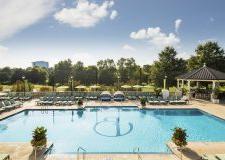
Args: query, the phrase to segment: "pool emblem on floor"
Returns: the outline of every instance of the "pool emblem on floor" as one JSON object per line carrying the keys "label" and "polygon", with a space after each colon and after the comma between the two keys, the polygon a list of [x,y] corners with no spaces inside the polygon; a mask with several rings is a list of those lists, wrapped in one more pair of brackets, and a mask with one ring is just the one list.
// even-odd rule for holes
{"label": "pool emblem on floor", "polygon": [[94,127],[94,131],[98,134],[102,136],[109,137],[115,137],[124,136],[130,133],[133,129],[133,124],[129,122],[127,123],[121,123],[119,117],[109,117],[105,118],[101,121],[96,123]]}

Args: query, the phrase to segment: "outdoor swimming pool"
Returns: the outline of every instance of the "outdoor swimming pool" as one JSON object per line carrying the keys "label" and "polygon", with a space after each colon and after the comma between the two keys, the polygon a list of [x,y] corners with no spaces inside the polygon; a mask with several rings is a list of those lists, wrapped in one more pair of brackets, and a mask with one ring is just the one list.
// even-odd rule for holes
{"label": "outdoor swimming pool", "polygon": [[53,153],[75,153],[79,146],[85,148],[88,152],[95,153],[99,152],[104,153],[108,152],[113,153],[123,152],[124,153],[133,153],[133,149],[136,147],[140,147],[140,152],[147,153],[159,152],[164,153],[169,153],[166,144],[171,138],[173,127],[178,126],[187,129],[188,137],[188,141],[225,141],[225,121],[206,114],[196,109],[187,109],[183,110],[175,109],[156,109],[142,110],[132,107],[123,107],[119,108],[111,107],[109,108],[88,108],[85,110],[50,110],[46,111],[34,110],[30,110],[24,111],[1,121],[0,122],[0,142],[27,142],[31,140],[31,134],[34,128],[38,126],[45,126],[48,130],[48,140],[54,143]]}

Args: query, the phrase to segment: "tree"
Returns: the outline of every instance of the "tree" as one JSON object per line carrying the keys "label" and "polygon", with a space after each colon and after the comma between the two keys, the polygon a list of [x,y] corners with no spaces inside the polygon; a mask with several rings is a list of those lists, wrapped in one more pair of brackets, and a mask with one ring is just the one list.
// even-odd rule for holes
{"label": "tree", "polygon": [[97,62],[99,80],[99,83],[107,85],[113,85],[115,83],[117,78],[116,75],[117,69],[116,71],[116,66],[113,60],[111,59],[107,59],[105,60],[101,60]]}
{"label": "tree", "polygon": [[26,75],[26,79],[27,78],[29,82],[36,84],[45,84],[47,80],[47,73],[46,69],[38,67],[35,67],[31,68],[27,68],[26,73],[27,71]]}
{"label": "tree", "polygon": [[15,83],[17,81],[22,79],[22,77],[26,75],[26,71],[25,70],[20,68],[15,68],[17,69],[13,69],[13,73],[11,79],[11,83]]}
{"label": "tree", "polygon": [[1,69],[0,70],[0,83],[5,84],[9,84],[11,81],[12,71],[9,67],[5,67]]}
{"label": "tree", "polygon": [[186,72],[186,61],[180,58],[176,58],[177,54],[176,50],[172,47],[166,47],[159,55],[159,60],[154,62],[154,63],[151,67],[150,72],[150,76],[151,78],[154,82],[157,87],[162,87],[163,85],[163,80],[167,75],[167,84],[170,86],[172,86],[176,84],[176,79],[175,79],[177,76]]}
{"label": "tree", "polygon": [[137,81],[138,79],[138,77],[139,73],[138,75],[139,68],[136,63],[134,58],[120,58],[117,63],[118,71],[118,73],[120,77],[120,81],[124,83],[127,83],[133,81]]}
{"label": "tree", "polygon": [[225,72],[225,53],[223,49],[219,46],[217,42],[214,42],[211,41],[198,45],[195,51],[196,55],[191,57],[188,61],[188,69],[190,70],[197,69],[203,66],[204,64],[204,62],[207,66],[223,72]]}
{"label": "tree", "polygon": [[58,83],[63,84],[61,85],[66,84],[67,84],[70,76],[71,76],[72,72],[72,62],[69,58],[68,60],[61,61],[57,64],[56,64],[54,68],[55,72],[54,70],[55,77],[54,75],[55,79],[55,82]]}

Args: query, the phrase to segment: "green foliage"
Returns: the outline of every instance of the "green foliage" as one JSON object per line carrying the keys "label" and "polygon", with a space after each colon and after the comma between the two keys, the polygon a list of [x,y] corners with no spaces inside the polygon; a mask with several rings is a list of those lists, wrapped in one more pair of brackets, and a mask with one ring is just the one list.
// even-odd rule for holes
{"label": "green foliage", "polygon": [[3,91],[3,87],[4,86],[0,85],[0,91]]}
{"label": "green foliage", "polygon": [[173,143],[177,146],[181,148],[186,146],[187,144],[187,137],[186,130],[178,127],[175,127],[173,130],[174,134],[173,132],[172,139]]}
{"label": "green foliage", "polygon": [[215,89],[213,93],[213,97],[214,99],[218,99],[218,97],[220,93],[221,92],[219,87],[215,87]]}
{"label": "green foliage", "polygon": [[47,142],[47,129],[46,129],[43,127],[38,127],[33,131],[32,135],[33,139],[32,137],[31,143],[33,147],[39,147],[46,146]]}
{"label": "green foliage", "polygon": [[203,66],[204,64],[204,62],[207,66],[223,72],[225,72],[225,53],[223,49],[219,46],[217,42],[214,42],[211,41],[198,45],[195,51],[196,55],[191,57],[188,61],[188,69],[190,70],[197,69]]}
{"label": "green foliage", "polygon": [[140,100],[140,102],[142,106],[146,106],[147,99],[142,97]]}
{"label": "green foliage", "polygon": [[63,84],[67,84],[69,80],[70,75],[71,77],[72,69],[72,62],[69,58],[68,60],[61,61],[57,64],[55,65],[54,70],[54,81],[57,83],[59,83],[63,85]]}
{"label": "green foliage", "polygon": [[117,80],[116,71],[117,73],[115,62],[114,64],[114,60],[110,59],[105,59],[107,60],[101,60],[97,62],[97,66],[99,71],[98,72],[98,80],[99,78],[98,82],[101,84],[109,85],[113,85]]}
{"label": "green foliage", "polygon": [[150,77],[157,87],[162,87],[163,85],[163,80],[167,75],[167,86],[172,86],[176,85],[176,77],[186,72],[186,61],[180,58],[176,58],[177,54],[176,50],[174,48],[170,47],[166,47],[159,55],[159,60],[154,62],[155,63],[151,66],[150,73]]}
{"label": "green foliage", "polygon": [[47,86],[43,86],[39,88],[39,91],[42,92],[48,92],[52,91],[51,87]]}
{"label": "green foliage", "polygon": [[26,71],[26,77],[29,82],[36,84],[46,84],[47,76],[47,70],[44,68],[39,67],[35,67],[33,68],[27,68]]}
{"label": "green foliage", "polygon": [[33,89],[33,85],[30,83],[26,81],[28,80],[25,80],[25,84],[24,85],[24,81],[22,81],[18,80],[17,82],[16,80],[16,84],[15,82],[12,87],[12,91],[17,92],[22,92],[26,91],[26,92],[34,90]]}
{"label": "green foliage", "polygon": [[162,89],[160,88],[155,88],[154,91],[157,97],[160,96],[160,95],[162,91]]}

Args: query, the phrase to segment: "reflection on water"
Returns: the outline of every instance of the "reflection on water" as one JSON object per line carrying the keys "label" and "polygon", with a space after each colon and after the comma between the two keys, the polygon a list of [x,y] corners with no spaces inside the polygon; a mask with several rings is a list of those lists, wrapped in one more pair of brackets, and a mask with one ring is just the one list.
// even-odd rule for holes
{"label": "reflection on water", "polygon": [[84,111],[83,109],[81,109],[77,110],[77,112],[78,118],[82,118]]}
{"label": "reflection on water", "polygon": [[[130,133],[133,129],[133,124],[130,122],[121,122],[120,113],[120,109],[118,109],[117,116],[115,117],[105,117],[102,121],[98,121],[98,115],[96,111],[96,122],[93,129],[98,134],[102,136],[109,137],[115,137],[124,136]],[[108,131],[110,132],[107,132]]]}

